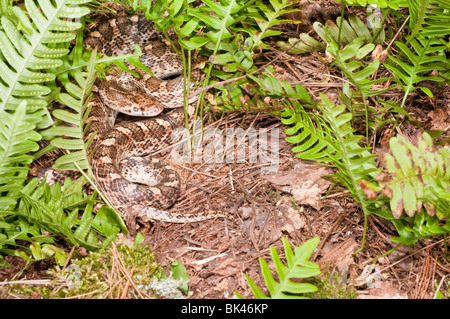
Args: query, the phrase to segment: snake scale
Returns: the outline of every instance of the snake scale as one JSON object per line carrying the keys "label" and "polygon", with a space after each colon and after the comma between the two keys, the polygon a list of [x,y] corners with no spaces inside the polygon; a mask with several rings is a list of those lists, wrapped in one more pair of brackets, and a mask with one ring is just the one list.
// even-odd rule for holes
{"label": "snake scale", "polygon": [[[96,184],[114,207],[127,218],[138,218],[144,222],[155,220],[177,223],[196,222],[217,217],[234,218],[227,213],[219,211],[208,211],[194,214],[172,213],[166,211],[175,201],[180,191],[180,182],[176,171],[166,163],[148,156],[148,154],[169,146],[173,143],[172,134],[177,127],[184,127],[183,90],[182,64],[178,57],[161,38],[155,30],[153,23],[141,15],[119,15],[115,17],[101,20],[91,27],[90,35],[85,40],[87,47],[96,48],[100,52],[109,56],[131,53],[137,43],[144,51],[139,60],[154,73],[154,77],[137,69],[132,70],[140,74],[139,79],[125,72],[121,73],[114,71],[107,74],[106,79],[98,83],[91,102],[92,107],[87,123],[89,123],[88,136],[97,130],[91,164]],[[135,116],[152,117],[138,121],[128,122],[114,126],[119,112]],[[161,113],[166,109],[172,109],[169,113]]]}

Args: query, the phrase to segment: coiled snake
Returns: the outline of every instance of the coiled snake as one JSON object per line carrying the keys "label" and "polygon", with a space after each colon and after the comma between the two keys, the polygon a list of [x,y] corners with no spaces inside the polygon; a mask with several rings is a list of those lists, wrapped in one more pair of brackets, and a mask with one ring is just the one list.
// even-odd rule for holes
{"label": "coiled snake", "polygon": [[[95,48],[108,56],[132,52],[137,43],[142,49],[144,54],[140,57],[141,62],[153,71],[155,78],[140,70],[133,70],[139,73],[140,79],[126,73],[111,73],[107,75],[107,80],[99,82],[98,89],[91,100],[92,108],[88,121],[90,125],[87,134],[97,131],[94,154],[91,159],[91,166],[97,185],[113,206],[128,218],[131,216],[139,218],[143,221],[156,220],[179,223],[195,222],[218,217],[232,218],[228,213],[215,211],[192,214],[171,213],[164,210],[171,206],[176,199],[180,190],[180,182],[176,171],[167,164],[145,155],[173,144],[172,135],[175,128],[184,126],[185,121],[183,107],[183,89],[184,83],[182,75],[171,79],[164,79],[182,73],[182,64],[175,53],[166,46],[154,28],[153,23],[140,15],[128,16],[122,15],[99,23],[91,29],[90,35],[85,41],[88,47]],[[119,126],[113,126],[119,112],[137,116],[152,116],[152,118],[134,122],[128,122]],[[167,108],[178,108],[163,115],[162,111]]]}

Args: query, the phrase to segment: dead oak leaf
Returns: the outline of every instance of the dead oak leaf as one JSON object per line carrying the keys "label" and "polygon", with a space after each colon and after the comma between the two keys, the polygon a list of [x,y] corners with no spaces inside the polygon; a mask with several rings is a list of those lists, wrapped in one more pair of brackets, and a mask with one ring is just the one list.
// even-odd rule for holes
{"label": "dead oak leaf", "polygon": [[294,169],[285,171],[278,172],[274,174],[261,175],[263,179],[269,181],[274,187],[283,192],[291,194],[296,203],[302,205],[309,205],[317,210],[322,209],[321,195],[330,187],[330,182],[322,178],[323,175],[331,174],[333,172],[328,168],[310,164],[298,163]]}
{"label": "dead oak leaf", "polygon": [[431,111],[427,114],[431,119],[432,126],[431,129],[434,130],[442,130],[446,131],[450,128],[448,120],[448,118],[450,115],[448,111],[447,112],[443,109],[438,109]]}

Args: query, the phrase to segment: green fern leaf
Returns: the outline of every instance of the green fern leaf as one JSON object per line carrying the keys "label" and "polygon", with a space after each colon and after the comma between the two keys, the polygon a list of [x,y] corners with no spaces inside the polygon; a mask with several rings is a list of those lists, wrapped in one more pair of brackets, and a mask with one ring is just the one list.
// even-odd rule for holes
{"label": "green fern leaf", "polygon": [[[334,42],[338,43],[339,39],[339,35],[341,32],[341,44],[347,44],[360,37],[366,43],[372,42],[372,38],[376,37],[373,43],[382,43],[384,39],[384,33],[380,32],[378,36],[375,36],[375,30],[370,30],[368,26],[361,21],[356,15],[350,15],[347,20],[338,17],[335,24],[333,21],[329,21],[324,25],[319,22],[315,22],[313,25],[315,31],[324,42],[329,43]],[[293,54],[298,54],[321,50],[325,49],[327,47],[307,34],[301,33],[299,39],[292,38],[288,39],[288,43],[281,41],[277,42],[277,46],[285,50],[289,49],[288,53]],[[365,49],[370,50],[371,46],[366,46]]]}
{"label": "green fern leaf", "polygon": [[358,202],[365,203],[364,197],[359,184],[362,178],[370,176],[375,177],[379,171],[376,167],[374,161],[375,155],[370,153],[368,148],[359,146],[363,136],[353,134],[354,130],[349,122],[352,118],[351,113],[345,113],[345,106],[341,105],[335,106],[327,96],[321,94],[323,113],[325,119],[334,134],[334,142],[340,151],[340,161],[334,161],[334,165],[340,170],[337,174],[338,179],[342,184],[346,185],[354,197]]}
{"label": "green fern leaf", "polygon": [[393,72],[404,90],[404,97],[401,105],[404,105],[407,97],[410,92],[419,88],[430,97],[434,96],[427,87],[415,87],[416,84],[422,81],[429,80],[439,82],[445,81],[440,77],[427,75],[434,70],[441,71],[448,70],[450,63],[444,56],[435,53],[440,51],[443,52],[446,50],[446,46],[436,38],[426,38],[419,36],[410,42],[413,50],[403,43],[398,41],[394,42],[396,45],[405,56],[406,60],[389,55],[389,62],[384,64],[389,69]]}
{"label": "green fern leaf", "polygon": [[[260,258],[260,264],[265,283],[269,293],[269,297],[265,295],[249,276],[244,274],[254,294],[255,298],[260,299],[268,299],[266,298],[279,299],[294,298],[298,299],[306,298],[303,294],[317,291],[317,287],[309,283],[291,281],[292,279],[309,278],[319,275],[321,272],[318,265],[308,260],[319,243],[319,238],[313,238],[307,241],[293,251],[287,239],[282,238],[283,245],[285,250],[287,265],[284,264],[279,257],[277,250],[272,246],[270,247],[272,259],[278,276],[278,281],[274,279],[269,267],[264,259]],[[243,297],[236,293],[239,298]]]}
{"label": "green fern leaf", "polygon": [[41,119],[40,113],[37,112],[31,115],[27,116],[26,111],[26,101],[22,101],[15,112],[9,111],[0,112],[0,192],[9,196],[4,196],[0,197],[0,208],[14,207],[15,203],[19,196],[18,190],[23,187],[25,181],[29,170],[28,164],[32,163],[33,157],[28,153],[37,151],[39,147],[37,143],[42,137],[35,131],[36,125]]}
{"label": "green fern leaf", "polygon": [[[74,0],[41,0],[38,7],[33,0],[25,0],[24,7],[27,13],[19,7],[12,7],[16,19],[11,20],[8,16],[1,16],[0,45],[2,56],[0,64],[0,69],[4,72],[0,72],[0,113],[7,109],[15,109],[21,99],[30,99],[29,107],[44,107],[47,103],[40,98],[47,95],[51,90],[43,83],[54,79],[54,74],[42,72],[61,65],[62,62],[60,58],[68,53],[68,49],[55,47],[55,44],[66,43],[74,39],[73,31],[81,28],[81,23],[74,21],[70,21],[63,18],[79,18],[88,13],[89,9],[80,5],[90,1]],[[19,32],[18,24],[24,26],[27,32]],[[78,6],[70,6],[74,3]]]}
{"label": "green fern leaf", "polygon": [[450,9],[450,0],[434,0],[431,4],[421,30],[420,34],[426,37],[444,37],[450,34],[450,27],[449,29],[450,21],[450,17],[449,13]]}
{"label": "green fern leaf", "polygon": [[[93,228],[94,217],[92,215],[92,210],[97,193],[88,196],[84,195],[82,189],[84,182],[78,179],[73,185],[70,180],[66,180],[64,190],[61,190],[60,184],[56,183],[50,186],[45,182],[38,184],[38,180],[36,177],[20,191],[21,202],[15,210],[0,210],[0,216],[14,216],[19,217],[18,222],[22,223],[22,229],[29,225],[25,232],[20,238],[31,241],[33,240],[25,236],[28,232],[36,236],[40,235],[40,231],[33,231],[34,227],[42,228],[54,235],[61,236],[72,245],[81,245],[90,250],[97,250],[101,248],[99,244],[101,240],[98,234],[112,236],[118,233],[122,229],[122,225],[118,218],[109,218],[107,222],[112,224],[103,227],[109,230],[107,234]],[[81,219],[78,218],[80,212],[83,213]]]}
{"label": "green fern leaf", "polygon": [[[342,19],[342,17],[338,17],[335,24],[333,21],[329,21],[324,25],[319,22],[315,22],[312,26],[321,39],[327,43],[335,42],[338,43],[340,38],[341,44],[348,44],[360,37],[365,44],[372,43],[376,44],[384,42],[384,33],[382,32],[378,35],[376,35],[376,28],[370,28],[355,15],[351,15],[346,19]],[[376,37],[374,40],[371,38]]]}
{"label": "green fern leaf", "polygon": [[[410,40],[415,38],[419,32],[421,36],[433,38],[442,37],[450,34],[448,26],[450,22],[449,9],[450,11],[450,2],[447,0],[408,0],[408,4],[410,15],[409,23],[411,32],[408,37]],[[409,40],[406,44],[410,42]]]}
{"label": "green fern leaf", "polygon": [[411,32],[409,36],[411,39],[415,38],[421,29],[427,15],[430,11],[429,4],[433,1],[427,0],[408,0],[408,5],[410,16],[409,24]]}
{"label": "green fern leaf", "polygon": [[72,20],[87,14],[90,10],[82,5],[90,1],[79,0],[41,0],[37,3],[33,0],[25,0],[23,6],[8,6],[9,13],[0,17],[0,128],[2,136],[0,150],[1,161],[0,166],[0,188],[3,195],[0,199],[0,208],[13,208],[16,202],[20,197],[20,190],[24,185],[28,170],[27,165],[34,159],[28,154],[37,150],[37,142],[43,137],[35,130],[47,128],[52,121],[46,107],[48,103],[52,101],[57,91],[50,88],[47,84],[55,79],[52,69],[63,64],[62,59],[68,52],[65,47],[75,36],[73,32],[81,27],[80,23]]}
{"label": "green fern leaf", "polygon": [[[306,113],[300,105],[294,104],[296,106],[295,110],[291,108],[284,109],[282,113],[282,123],[288,125],[293,125],[285,130],[288,136],[285,140],[296,145],[291,151],[298,153],[298,157],[304,159],[326,162],[331,162],[342,172],[337,175],[342,183],[350,188],[353,195],[360,189],[359,182],[365,176],[375,176],[378,171],[373,161],[375,156],[369,152],[369,148],[360,147],[359,143],[363,137],[355,134],[350,122],[352,118],[352,113],[345,113],[346,106],[342,105],[336,106],[329,98],[321,93],[322,104],[321,102],[322,117],[312,114]],[[310,119],[314,117],[314,121]]]}
{"label": "green fern leaf", "polygon": [[386,189],[383,193],[390,198],[390,205],[392,213],[395,218],[400,218],[404,211],[408,216],[412,217],[422,211],[422,207],[426,207],[428,214],[432,215],[446,216],[447,212],[439,209],[446,206],[435,206],[436,202],[427,198],[432,194],[425,194],[425,190],[441,189],[450,192],[450,160],[449,152],[447,148],[436,149],[430,136],[426,133],[421,134],[419,130],[414,136],[412,142],[402,136],[393,137],[390,141],[390,146],[392,154],[386,153],[382,157],[387,173],[389,177],[380,182],[381,186]]}
{"label": "green fern leaf", "polygon": [[250,6],[247,8],[248,12],[248,17],[254,19],[259,29],[251,32],[247,29],[235,29],[237,30],[241,30],[249,34],[253,41],[253,45],[252,50],[258,48],[266,49],[268,46],[262,42],[263,39],[270,36],[275,36],[281,34],[281,31],[276,31],[271,28],[279,24],[287,22],[296,23],[296,21],[281,19],[278,18],[290,13],[300,11],[297,9],[289,9],[294,3],[290,0],[271,0],[269,5],[261,1],[257,1],[256,5]]}
{"label": "green fern leaf", "polygon": [[[345,0],[345,4],[347,5],[356,6],[361,6],[376,5],[380,7],[381,8],[391,8],[396,10],[400,7],[406,7],[407,5],[407,1],[405,0]],[[344,0],[336,0],[339,2],[344,2]]]}
{"label": "green fern leaf", "polygon": [[301,33],[299,36],[299,39],[295,38],[289,38],[288,41],[289,42],[279,41],[276,43],[279,48],[289,54],[301,54],[316,51],[325,50],[326,46],[309,35],[305,33]]}
{"label": "green fern leaf", "polygon": [[281,120],[283,124],[291,126],[284,131],[287,133],[286,141],[295,145],[292,150],[298,158],[305,160],[312,160],[324,162],[330,161],[330,154],[335,155],[337,160],[340,159],[338,150],[330,138],[331,133],[328,127],[321,117],[313,113],[307,113],[300,104],[294,102],[291,107],[283,109],[281,113]]}
{"label": "green fern leaf", "polygon": [[[439,219],[443,219],[450,220],[450,193],[447,189],[446,190],[440,181],[441,180],[437,180],[436,186],[426,186],[424,190],[424,206],[427,207],[427,211],[431,212],[432,214],[435,209],[437,215]],[[431,206],[428,204],[431,203]]]}
{"label": "green fern leaf", "polygon": [[360,60],[367,56],[374,48],[374,44],[368,44],[364,45],[364,37],[358,37],[353,40],[341,50],[335,42],[330,43],[328,50],[334,58],[336,63],[342,71],[346,77],[358,90],[362,94],[364,98],[382,93],[390,89],[391,87],[380,90],[373,90],[374,85],[387,81],[383,78],[373,80],[368,79],[378,70],[381,62],[377,59],[368,64],[361,61]]}
{"label": "green fern leaf", "polygon": [[75,79],[76,84],[71,82],[66,82],[65,85],[66,92],[60,93],[58,96],[59,101],[68,107],[71,110],[64,110],[58,109],[53,112],[53,116],[62,121],[72,126],[56,126],[49,129],[45,132],[45,137],[49,138],[56,135],[51,142],[54,147],[69,150],[70,152],[58,158],[53,167],[55,169],[64,170],[89,169],[88,158],[88,152],[89,146],[95,136],[92,136],[88,141],[84,142],[84,124],[90,110],[88,106],[89,101],[92,94],[91,92],[96,79],[95,60],[95,54],[93,54],[85,72],[80,68],[74,68],[71,73],[71,77]]}

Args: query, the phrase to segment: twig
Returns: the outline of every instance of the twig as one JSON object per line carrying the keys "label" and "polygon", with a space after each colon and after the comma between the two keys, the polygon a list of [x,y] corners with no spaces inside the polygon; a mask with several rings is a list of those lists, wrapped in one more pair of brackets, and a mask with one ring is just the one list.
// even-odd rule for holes
{"label": "twig", "polygon": [[427,256],[425,260],[425,264],[423,265],[422,266],[418,275],[417,282],[414,292],[413,297],[413,299],[419,299],[419,297],[422,293],[423,289],[428,278],[429,263],[430,259],[429,254],[429,247],[427,247]]}
{"label": "twig", "polygon": [[127,281],[121,296],[121,299],[126,299],[126,294],[127,294],[130,282],[132,282],[131,278],[133,273],[134,273],[135,268],[134,267],[130,270],[129,275],[129,277],[127,277]]}
{"label": "twig", "polygon": [[405,20],[404,22],[392,39],[388,45],[385,50],[388,51],[392,45],[393,43],[396,39],[401,31],[404,27],[408,21],[410,17],[409,15]]}
{"label": "twig", "polygon": [[208,189],[205,187],[196,183],[188,182],[186,183],[190,185],[191,185],[201,190],[206,193],[210,194],[213,192],[209,189]]}
{"label": "twig", "polygon": [[130,281],[132,285],[138,293],[143,300],[144,298],[143,293],[148,298],[152,298],[146,294],[138,289],[124,265],[123,261],[121,257],[118,253],[116,246],[114,242],[112,242],[112,247],[113,247],[111,251],[112,251],[114,257],[117,258],[119,268],[123,275]]}
{"label": "twig", "polygon": [[317,257],[320,251],[323,247],[328,239],[330,237],[334,230],[341,222],[345,217],[346,216],[346,212],[344,211],[338,218],[334,223],[323,240],[321,240],[320,244],[317,249],[312,259],[310,260],[314,261]]}
{"label": "twig", "polygon": [[426,246],[402,258],[386,267],[377,271],[372,274],[374,275],[380,273],[392,267],[406,259],[409,258],[414,255],[429,247],[432,247],[438,244],[443,242],[444,241],[443,239],[431,244]]}
{"label": "twig", "polygon": [[51,285],[52,283],[53,282],[47,279],[43,279],[41,280],[22,280],[8,281],[4,281],[0,282],[0,285],[12,285],[16,284],[35,285]]}
{"label": "twig", "polygon": [[391,240],[386,237],[376,226],[372,218],[369,218],[369,221],[372,226],[375,230],[386,242],[391,243]]}
{"label": "twig", "polygon": [[114,285],[110,288],[108,292],[103,298],[104,299],[106,299],[111,292],[121,283],[121,279],[119,278]]}
{"label": "twig", "polygon": [[257,241],[255,237],[254,231],[256,223],[256,216],[255,203],[253,199],[252,199],[251,203],[252,215],[251,223],[249,231],[249,236],[251,241],[257,252],[260,252],[260,250],[257,244]]}
{"label": "twig", "polygon": [[71,258],[71,256],[72,256],[75,249],[75,246],[73,246],[68,256],[67,257],[62,269],[63,272],[66,268]]}
{"label": "twig", "polygon": [[441,279],[441,280],[438,285],[436,289],[436,292],[433,298],[434,299],[436,299],[441,287],[446,276],[445,274]]}
{"label": "twig", "polygon": [[74,299],[78,298],[83,297],[94,294],[100,291],[101,290],[97,290],[89,292],[82,294],[68,297],[62,298],[65,299]]}
{"label": "twig", "polygon": [[211,260],[215,260],[214,259],[222,257],[227,255],[227,253],[222,253],[217,255],[216,255],[200,260],[192,262],[192,264],[201,265],[211,261]]}

